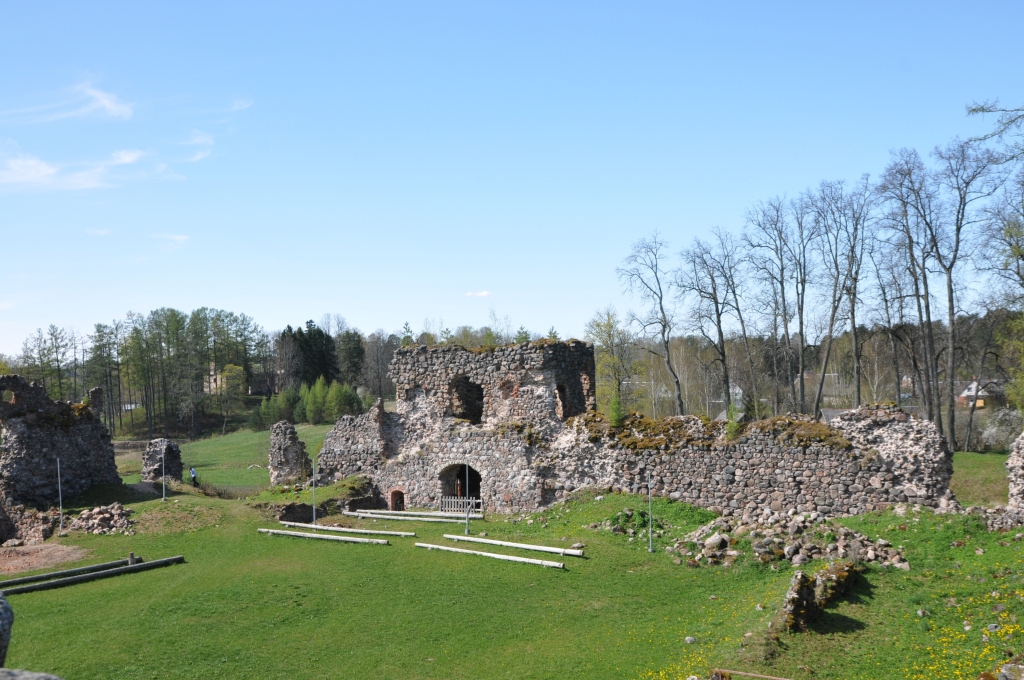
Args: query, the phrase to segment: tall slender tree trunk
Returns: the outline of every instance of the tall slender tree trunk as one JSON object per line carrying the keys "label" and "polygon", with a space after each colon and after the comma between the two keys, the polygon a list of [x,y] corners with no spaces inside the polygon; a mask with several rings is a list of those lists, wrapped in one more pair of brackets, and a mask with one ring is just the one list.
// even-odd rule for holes
{"label": "tall slender tree trunk", "polygon": [[856,295],[850,295],[850,323],[851,335],[854,363],[853,369],[854,373],[854,402],[853,407],[857,408],[862,404],[861,385],[861,371],[860,350],[856,319]]}
{"label": "tall slender tree trunk", "polygon": [[948,422],[947,435],[947,445],[951,454],[956,450],[955,419],[956,396],[955,389],[955,307],[954,290],[951,266],[946,272],[946,283],[948,303],[947,312],[948,317],[947,368],[947,391],[949,397],[947,415]]}

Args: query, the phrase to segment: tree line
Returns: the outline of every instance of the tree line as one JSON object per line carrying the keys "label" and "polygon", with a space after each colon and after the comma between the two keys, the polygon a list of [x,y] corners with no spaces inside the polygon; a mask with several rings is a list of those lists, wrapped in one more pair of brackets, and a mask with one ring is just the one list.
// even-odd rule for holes
{"label": "tree line", "polygon": [[[103,420],[116,436],[184,436],[190,438],[244,424],[261,431],[281,419],[317,424],[360,413],[378,399],[393,400],[396,388],[386,373],[396,348],[420,343],[485,347],[541,337],[492,314],[492,325],[479,328],[461,326],[452,331],[438,322],[425,321],[424,330],[415,333],[408,323],[394,333],[380,330],[364,335],[336,314],[280,331],[267,332],[248,315],[206,308],[186,312],[164,308],[145,314],[130,313],[122,320],[96,324],[90,334],[51,325],[27,338],[18,357],[0,357],[0,373],[16,372],[43,386],[53,399],[78,402],[95,386],[104,387]],[[547,337],[558,337],[552,328]]]}
{"label": "tree line", "polygon": [[1024,297],[1024,175],[1021,131],[1024,109],[1004,109],[989,104],[972,107],[972,113],[999,113],[999,124],[993,134],[966,140],[954,139],[924,155],[911,148],[895,151],[878,179],[824,181],[794,197],[775,196],[749,206],[740,233],[714,228],[677,250],[659,233],[637,240],[617,272],[624,289],[642,304],[622,319],[611,309],[603,310],[587,325],[588,337],[598,345],[599,396],[606,409],[612,401],[657,415],[743,412],[754,417],[789,412],[816,414],[827,408],[850,408],[869,401],[918,406],[922,415],[933,421],[952,449],[971,440],[976,405],[958,409],[958,397],[971,379],[992,377],[991,390],[1005,389],[1012,404],[1024,405],[1020,350],[1024,347],[1021,302]]}

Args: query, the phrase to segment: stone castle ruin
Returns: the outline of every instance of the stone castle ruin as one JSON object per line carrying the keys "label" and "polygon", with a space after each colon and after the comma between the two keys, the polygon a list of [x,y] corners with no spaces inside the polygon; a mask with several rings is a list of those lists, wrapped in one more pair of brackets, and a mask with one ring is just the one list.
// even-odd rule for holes
{"label": "stone castle ruin", "polygon": [[320,474],[338,480],[358,473],[371,480],[382,503],[396,510],[408,506],[452,508],[481,507],[492,512],[520,512],[543,508],[582,487],[603,487],[618,491],[646,492],[649,477],[653,492],[730,515],[770,509],[820,512],[832,515],[865,512],[903,501],[941,508],[956,506],[948,487],[952,459],[931,423],[914,419],[895,407],[864,408],[839,415],[828,425],[803,417],[779,417],[746,425],[739,434],[727,432],[725,423],[686,415],[653,421],[634,414],[617,428],[596,412],[594,349],[589,343],[540,341],[481,350],[452,347],[410,347],[397,350],[389,370],[397,388],[397,412],[386,412],[380,402],[361,417],[343,416],[327,436],[318,462]]}
{"label": "stone castle ruin", "polygon": [[77,495],[97,484],[120,484],[110,434],[97,415],[102,399],[102,389],[90,390],[90,406],[51,400],[43,388],[16,375],[2,375],[0,379],[0,512],[0,543],[12,538],[39,540],[47,538],[52,530],[51,517],[38,509],[58,505],[57,459],[60,459],[61,486],[65,499]]}

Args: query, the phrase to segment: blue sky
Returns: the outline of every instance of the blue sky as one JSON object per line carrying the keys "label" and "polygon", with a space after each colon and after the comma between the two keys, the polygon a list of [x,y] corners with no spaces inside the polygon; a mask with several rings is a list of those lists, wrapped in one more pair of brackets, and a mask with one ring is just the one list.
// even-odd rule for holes
{"label": "blue sky", "polygon": [[1015,107],[1024,104],[1021,3],[416,3],[8,3],[0,11],[0,231],[4,275],[0,293],[0,352],[16,353],[29,332],[52,323],[88,332],[94,323],[167,305],[187,310],[206,305],[246,313],[270,330],[336,312],[364,331],[441,320],[448,326],[485,324],[491,310],[531,329],[579,336],[587,319],[607,304],[629,309],[614,271],[633,241],[658,229],[676,248],[715,225],[738,229],[750,203],[778,194],[792,195],[824,179],[851,179],[883,170],[890,150],[907,145],[925,151],[951,138],[987,130],[988,122],[964,117],[966,103],[995,98]]}

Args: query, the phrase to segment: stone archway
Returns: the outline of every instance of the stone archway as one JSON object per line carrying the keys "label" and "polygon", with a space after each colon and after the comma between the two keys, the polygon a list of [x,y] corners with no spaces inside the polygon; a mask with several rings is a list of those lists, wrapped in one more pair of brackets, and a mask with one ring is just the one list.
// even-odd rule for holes
{"label": "stone archway", "polygon": [[482,496],[481,491],[482,477],[478,471],[464,464],[447,465],[438,476],[441,488],[441,499],[442,509],[462,511],[468,506],[473,509],[482,509]]}
{"label": "stone archway", "polygon": [[395,488],[390,490],[387,497],[389,510],[396,511],[403,511],[406,509],[405,504],[405,491],[401,488]]}

